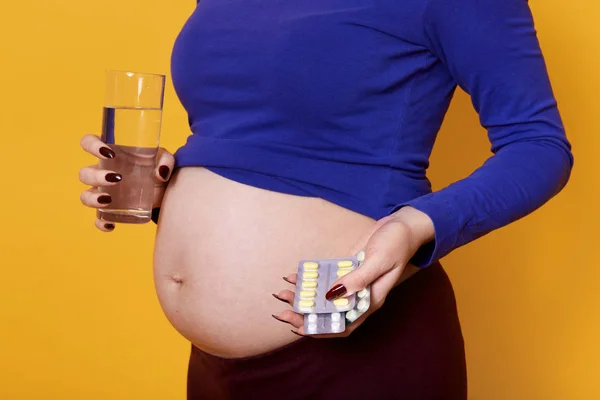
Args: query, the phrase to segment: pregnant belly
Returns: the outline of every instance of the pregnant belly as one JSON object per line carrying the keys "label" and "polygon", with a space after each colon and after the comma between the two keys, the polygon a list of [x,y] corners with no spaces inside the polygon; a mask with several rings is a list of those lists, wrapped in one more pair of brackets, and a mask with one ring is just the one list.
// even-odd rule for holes
{"label": "pregnant belly", "polygon": [[223,357],[243,357],[255,355],[280,347],[299,338],[290,332],[291,326],[277,321],[270,316],[290,307],[274,298],[272,294],[292,287],[281,278],[296,271],[298,259],[343,257],[357,251],[363,237],[376,223],[371,219],[320,199],[295,196],[259,189],[229,180],[202,168],[183,168],[173,177],[163,203],[155,250],[155,282],[159,299],[167,318],[180,333],[202,350]]}

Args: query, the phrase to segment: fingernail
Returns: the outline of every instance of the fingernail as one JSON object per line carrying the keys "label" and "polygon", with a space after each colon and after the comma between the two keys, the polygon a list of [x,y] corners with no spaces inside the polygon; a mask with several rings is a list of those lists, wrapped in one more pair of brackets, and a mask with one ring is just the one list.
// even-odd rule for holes
{"label": "fingernail", "polygon": [[303,335],[295,331],[292,330],[290,331],[298,336],[305,337],[305,335]]}
{"label": "fingernail", "polygon": [[284,323],[288,323],[289,325],[289,322],[282,319],[275,315],[272,315],[273,318],[279,321]]}
{"label": "fingernail", "polygon": [[325,296],[328,301],[332,301],[340,297],[341,297],[347,293],[347,290],[345,286],[341,284],[338,284],[332,288],[327,292]]}
{"label": "fingernail", "polygon": [[110,204],[112,200],[111,196],[109,195],[102,195],[98,197],[97,201],[101,204]]}
{"label": "fingernail", "polygon": [[287,303],[285,304],[289,303],[285,300],[279,297],[275,294],[272,294],[274,298],[275,297],[277,300]]}
{"label": "fingernail", "polygon": [[116,183],[121,181],[122,179],[122,175],[115,173],[109,173],[107,174],[106,174],[105,178],[107,182]]}
{"label": "fingernail", "polygon": [[169,176],[170,170],[167,166],[164,165],[159,167],[159,175],[165,180],[167,180]]}
{"label": "fingernail", "polygon": [[115,152],[111,149],[107,147],[102,147],[99,149],[99,153],[103,156],[107,158],[111,159],[115,158]]}
{"label": "fingernail", "polygon": [[283,280],[291,284],[292,284],[294,283],[290,281],[287,277],[283,277]]}
{"label": "fingernail", "polygon": [[115,225],[111,223],[106,224],[104,225],[105,229],[109,230],[113,230],[115,227]]}

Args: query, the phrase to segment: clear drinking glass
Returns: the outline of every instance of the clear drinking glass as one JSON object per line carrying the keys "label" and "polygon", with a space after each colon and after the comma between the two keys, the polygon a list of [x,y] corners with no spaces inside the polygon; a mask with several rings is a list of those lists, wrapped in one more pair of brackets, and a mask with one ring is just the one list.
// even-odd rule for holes
{"label": "clear drinking glass", "polygon": [[108,206],[96,211],[99,219],[116,223],[128,223],[141,224],[151,221],[154,186],[154,173],[160,136],[165,83],[165,75],[139,73],[124,71],[108,71],[106,78],[106,96],[103,116],[102,141],[116,153],[114,159],[100,160],[100,168],[117,172],[122,175],[122,181],[113,186],[99,188],[112,196],[112,201]]}

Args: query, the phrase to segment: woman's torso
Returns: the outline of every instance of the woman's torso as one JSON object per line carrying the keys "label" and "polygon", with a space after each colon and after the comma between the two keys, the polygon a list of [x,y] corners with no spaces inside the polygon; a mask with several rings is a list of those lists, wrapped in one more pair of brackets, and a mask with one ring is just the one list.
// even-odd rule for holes
{"label": "woman's torso", "polygon": [[[174,86],[188,114],[193,134],[176,154],[178,170],[164,201],[156,247],[156,283],[161,302],[173,326],[200,348],[216,355],[237,357],[261,353],[295,340],[289,326],[270,317],[286,307],[270,295],[287,287],[281,276],[294,272],[299,259],[347,256],[356,250],[357,243],[378,218],[385,216],[397,204],[431,191],[425,173],[428,157],[455,85],[448,71],[427,48],[422,22],[426,2],[411,0],[400,5],[392,0],[333,0],[293,2],[230,1],[201,0],[180,34],[173,51],[172,71]],[[219,175],[198,167],[220,169]]]}
{"label": "woman's torso", "polygon": [[163,203],[155,251],[155,281],[160,301],[166,315],[176,329],[199,348],[213,354],[225,357],[240,357],[263,353],[297,339],[290,331],[291,326],[277,321],[271,315],[290,307],[274,299],[272,294],[292,287],[281,278],[294,272],[300,259],[338,257],[353,254],[362,236],[375,224],[373,220],[320,199],[288,195],[256,188],[226,179],[204,168],[183,168],[174,176]]}
{"label": "woman's torso", "polygon": [[[385,215],[396,205],[432,191],[426,176],[429,155],[456,84],[446,67],[430,50],[424,24],[426,1],[408,0],[401,4],[393,0],[308,0],[299,2],[244,0],[201,0],[175,42],[172,57],[173,84],[188,114],[192,134],[176,154],[178,166],[201,166],[249,171],[256,174],[241,177],[242,182],[270,189],[278,179],[292,183],[283,189],[286,193],[315,196],[376,219]],[[271,182],[258,181],[256,173],[271,178]]]}

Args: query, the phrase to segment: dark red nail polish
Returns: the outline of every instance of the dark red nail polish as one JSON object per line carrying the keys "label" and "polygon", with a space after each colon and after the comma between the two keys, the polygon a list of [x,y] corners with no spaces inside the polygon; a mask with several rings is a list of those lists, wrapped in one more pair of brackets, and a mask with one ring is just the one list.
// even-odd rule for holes
{"label": "dark red nail polish", "polygon": [[288,323],[289,325],[289,322],[284,320],[280,318],[275,315],[272,315],[273,318],[279,321],[284,323]]}
{"label": "dark red nail polish", "polygon": [[110,204],[112,200],[111,196],[109,195],[102,195],[98,197],[97,201],[101,204]]}
{"label": "dark red nail polish", "polygon": [[115,225],[111,223],[106,224],[104,225],[105,229],[109,230],[113,230],[115,227]]}
{"label": "dark red nail polish", "polygon": [[298,336],[305,337],[305,335],[303,335],[295,331],[291,330],[291,332]]}
{"label": "dark red nail polish", "polygon": [[115,157],[115,152],[111,149],[107,147],[102,147],[99,149],[99,153],[103,156],[110,159],[114,159]]}
{"label": "dark red nail polish", "polygon": [[120,182],[122,179],[122,175],[115,173],[109,173],[107,174],[106,174],[105,178],[107,182],[116,183]]}
{"label": "dark red nail polish", "polygon": [[285,300],[281,298],[275,294],[272,294],[274,298],[275,298],[280,301],[285,302],[286,304],[289,303]]}
{"label": "dark red nail polish", "polygon": [[167,166],[164,165],[159,167],[159,175],[165,180],[167,180],[169,176],[170,170]]}
{"label": "dark red nail polish", "polygon": [[340,297],[341,297],[347,293],[347,290],[344,285],[340,284],[338,284],[332,288],[327,292],[325,296],[328,301],[332,301]]}
{"label": "dark red nail polish", "polygon": [[290,281],[287,277],[283,277],[283,280],[291,284],[292,284],[294,283]]}

